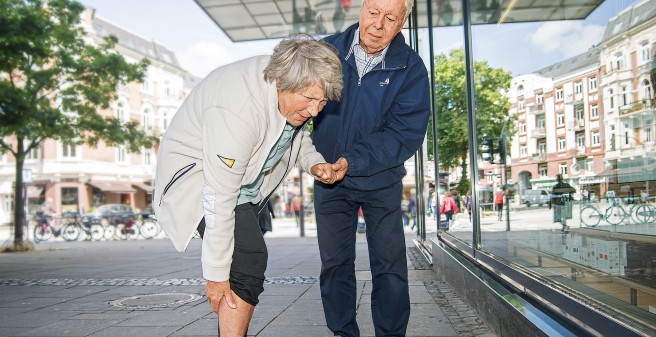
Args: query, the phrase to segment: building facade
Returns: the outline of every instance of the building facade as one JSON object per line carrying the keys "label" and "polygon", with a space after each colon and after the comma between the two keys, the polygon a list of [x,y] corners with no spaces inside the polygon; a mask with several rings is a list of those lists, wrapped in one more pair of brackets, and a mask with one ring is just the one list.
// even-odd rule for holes
{"label": "building facade", "polygon": [[[101,142],[96,148],[85,145],[72,145],[53,140],[45,140],[42,145],[30,153],[26,159],[24,168],[30,175],[30,182],[26,183],[28,215],[47,202],[52,205],[57,213],[68,211],[86,212],[102,204],[115,203],[127,204],[136,209],[144,209],[151,201],[151,182],[154,175],[156,162],[156,148],[143,148],[140,153],[129,153],[125,147],[109,146]],[[125,121],[137,120],[146,132],[152,135],[161,135],[190,90],[196,80],[181,67],[174,52],[167,48],[96,16],[93,8],[87,8],[82,15],[82,27],[88,34],[88,42],[92,44],[100,43],[103,37],[110,34],[119,38],[114,50],[123,55],[128,62],[137,62],[145,57],[150,61],[143,82],[120,85],[117,89],[117,99],[111,103],[110,108],[98,112],[104,116],[114,116]],[[0,175],[3,181],[0,187],[0,223],[11,222],[13,207],[13,187],[15,164],[14,158],[5,153],[0,164]]]}

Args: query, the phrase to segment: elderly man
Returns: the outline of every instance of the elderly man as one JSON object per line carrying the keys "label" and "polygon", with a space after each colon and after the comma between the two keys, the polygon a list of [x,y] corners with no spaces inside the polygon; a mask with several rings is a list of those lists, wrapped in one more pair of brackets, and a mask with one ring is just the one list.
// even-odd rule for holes
{"label": "elderly man", "polygon": [[271,194],[293,167],[297,164],[323,182],[329,184],[335,182],[336,174],[315,149],[304,124],[320,112],[328,100],[339,100],[342,88],[341,65],[333,47],[323,41],[297,36],[282,41],[275,49],[272,56],[254,57],[218,68],[196,86],[173,119],[160,145],[153,200],[154,209],[159,222],[179,251],[185,250],[197,227],[202,237],[202,271],[207,283],[205,290],[210,306],[219,316],[219,330],[222,337],[245,336],[254,308],[263,289],[267,259],[267,250],[258,222],[258,216]]}
{"label": "elderly man", "polygon": [[333,167],[344,180],[331,186],[315,181],[315,211],[322,264],[320,282],[321,292],[327,325],[335,335],[354,337],[361,335],[356,320],[356,280],[354,268],[357,215],[361,206],[365,220],[373,287],[371,297],[371,308],[376,336],[405,336],[410,312],[405,243],[401,208],[402,178],[406,173],[403,165],[417,150],[423,142],[429,116],[430,100],[428,73],[422,60],[405,42],[400,32],[411,11],[413,0],[364,0],[359,15],[359,22],[340,34],[329,36],[325,40],[337,48],[342,63],[344,84],[341,103],[329,102],[321,115],[315,119],[313,139],[315,146],[328,162],[336,162]]}

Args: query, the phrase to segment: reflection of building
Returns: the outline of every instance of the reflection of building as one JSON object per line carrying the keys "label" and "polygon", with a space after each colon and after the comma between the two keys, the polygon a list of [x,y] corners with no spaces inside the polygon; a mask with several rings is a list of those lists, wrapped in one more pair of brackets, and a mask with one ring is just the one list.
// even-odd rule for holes
{"label": "reflection of building", "polygon": [[594,184],[596,175],[603,169],[602,115],[601,95],[598,89],[599,83],[598,61],[599,57],[599,49],[595,47],[581,54],[539,70],[534,73],[517,77],[512,80],[510,98],[512,104],[511,113],[518,114],[517,128],[518,134],[513,140],[511,153],[512,163],[512,179],[517,182],[516,190],[521,194],[528,188],[551,188],[555,182],[555,175],[559,173],[570,179],[571,184],[599,193],[598,184]]}
{"label": "reflection of building", "polygon": [[[142,209],[150,202],[151,185],[156,161],[156,149],[141,149],[141,153],[128,153],[124,147],[112,147],[100,142],[96,149],[85,145],[69,145],[53,140],[46,140],[41,146],[30,153],[25,162],[25,169],[32,171],[32,181],[27,187],[28,211],[32,211],[47,199],[51,199],[57,212],[69,210],[86,210],[104,203],[123,203]],[[118,97],[107,110],[101,111],[101,115],[117,117],[126,120],[138,120],[149,134],[161,134],[188,93],[188,86],[185,82],[188,75],[180,66],[173,52],[164,47],[94,16],[94,10],[88,9],[83,13],[82,26],[89,34],[89,42],[96,43],[106,35],[112,34],[118,37],[119,41],[115,49],[130,62],[135,62],[145,57],[151,61],[143,82],[119,86]],[[13,156],[5,155],[0,162],[0,173],[4,182],[1,188],[2,207],[0,211],[0,223],[10,222],[13,196],[12,184],[15,167]]]}
{"label": "reflection of building", "polygon": [[[650,189],[649,180],[656,180],[655,140],[656,134],[656,116],[652,99],[654,95],[650,76],[656,40],[656,14],[653,10],[653,2],[643,2],[624,11],[609,21],[601,45],[600,66],[602,78],[600,87],[604,97],[604,123],[606,146],[604,175],[608,189],[617,191],[622,196],[627,195],[632,190]],[[654,183],[649,194],[654,195]]]}

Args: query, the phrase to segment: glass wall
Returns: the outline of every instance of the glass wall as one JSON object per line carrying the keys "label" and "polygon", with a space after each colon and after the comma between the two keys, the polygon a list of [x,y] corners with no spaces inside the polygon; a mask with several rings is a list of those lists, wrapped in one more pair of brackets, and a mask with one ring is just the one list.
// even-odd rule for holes
{"label": "glass wall", "polygon": [[[423,32],[419,48],[431,69],[433,83],[435,126],[430,125],[424,165],[427,179],[436,184],[442,183],[446,192],[459,201],[459,211],[449,225],[430,208],[432,195],[445,196],[435,187],[426,192],[426,239],[438,235],[446,242],[454,242],[529,274],[593,307],[607,316],[652,334],[656,332],[656,155],[654,144],[656,125],[654,90],[654,52],[656,48],[656,0],[637,1],[603,1],[580,20],[544,21],[509,23],[502,18],[513,10],[502,6],[496,24],[475,24],[468,29],[467,18],[450,18],[449,25]],[[446,18],[437,13],[444,4],[457,5],[460,1],[432,1],[432,26],[443,25]],[[573,9],[550,3],[547,10],[565,13]],[[469,22],[481,22],[480,12],[474,7]],[[435,206],[439,211],[441,199],[436,197]],[[473,68],[466,68],[468,56]],[[431,6],[420,1],[418,6]],[[466,42],[469,33],[471,45]]]}

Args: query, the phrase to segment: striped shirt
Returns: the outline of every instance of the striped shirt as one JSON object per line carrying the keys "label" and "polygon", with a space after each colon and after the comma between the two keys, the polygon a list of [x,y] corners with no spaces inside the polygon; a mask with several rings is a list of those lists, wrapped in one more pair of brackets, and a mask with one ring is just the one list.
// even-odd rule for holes
{"label": "striped shirt", "polygon": [[374,68],[378,63],[383,62],[383,69],[384,67],[384,57],[389,47],[389,45],[381,52],[377,55],[372,56],[368,55],[363,47],[359,43],[359,27],[355,32],[355,34],[351,48],[346,58],[347,59],[352,55],[354,55],[357,67],[358,73],[360,79],[366,74]]}

